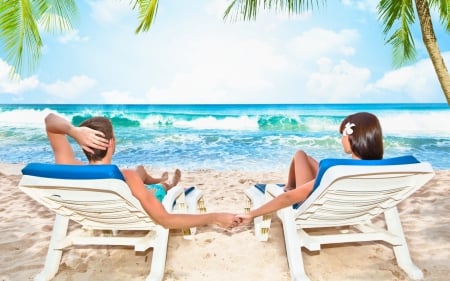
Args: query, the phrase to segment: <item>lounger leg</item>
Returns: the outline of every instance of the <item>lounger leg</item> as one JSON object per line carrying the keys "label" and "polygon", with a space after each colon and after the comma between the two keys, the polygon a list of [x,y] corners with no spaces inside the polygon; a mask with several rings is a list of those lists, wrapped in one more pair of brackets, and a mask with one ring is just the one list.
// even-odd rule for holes
{"label": "lounger leg", "polygon": [[42,272],[35,276],[34,280],[39,281],[46,281],[51,279],[55,276],[58,271],[61,260],[62,254],[61,244],[62,240],[66,237],[68,228],[69,219],[60,215],[56,214],[51,238],[46,259],[44,268]]}
{"label": "lounger leg", "polygon": [[407,273],[410,278],[414,280],[418,280],[423,279],[423,272],[412,262],[402,227],[398,212],[396,206],[384,212],[388,230],[393,233],[400,237],[402,241],[401,245],[393,246],[393,248],[397,261],[398,265]]}
{"label": "lounger leg", "polygon": [[[190,213],[194,214],[201,213],[206,213],[206,209],[202,191],[201,191],[197,189],[192,190],[194,191],[189,192],[187,196],[185,196],[185,201],[187,205],[183,210],[183,213]],[[183,229],[183,233],[184,239],[190,240],[193,239],[196,233],[197,228],[196,227],[193,227],[189,228]]]}
{"label": "lounger leg", "polygon": [[[268,240],[272,216],[272,214],[266,214],[268,215],[258,216],[260,217],[255,217],[253,221],[254,222],[254,226],[255,236],[258,241],[264,242]],[[250,210],[254,208],[253,199],[247,195],[245,203],[246,204],[244,208],[244,213],[247,214],[251,211]]]}
{"label": "lounger leg", "polygon": [[169,230],[165,229],[161,226],[156,226],[158,227],[156,235],[157,236],[153,250],[152,260],[150,268],[150,273],[146,279],[146,281],[159,281],[163,280],[165,268],[167,249],[168,244]]}
{"label": "lounger leg", "polygon": [[303,261],[302,254],[302,246],[303,246],[297,233],[297,231],[292,214],[291,214],[285,210],[280,210],[279,216],[282,218],[282,223],[285,241],[286,250],[291,277],[293,281],[308,281],[310,280],[306,274]]}
{"label": "lounger leg", "polygon": [[263,242],[268,241],[271,223],[272,216],[273,215],[270,214],[261,216],[254,218],[254,223],[255,235],[257,240]]}

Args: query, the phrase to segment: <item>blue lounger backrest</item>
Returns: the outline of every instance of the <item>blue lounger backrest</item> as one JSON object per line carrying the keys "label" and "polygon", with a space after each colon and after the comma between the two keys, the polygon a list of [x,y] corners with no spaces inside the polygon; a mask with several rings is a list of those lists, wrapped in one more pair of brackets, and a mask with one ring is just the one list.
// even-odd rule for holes
{"label": "blue lounger backrest", "polygon": [[403,156],[378,160],[368,160],[346,159],[338,159],[330,158],[321,160],[319,164],[319,169],[316,178],[315,184],[313,188],[313,192],[319,185],[324,174],[327,170],[333,166],[342,165],[352,165],[365,166],[392,165],[396,165],[411,164],[420,163],[416,158],[410,155],[406,155],[408,156]]}
{"label": "blue lounger backrest", "polygon": [[[117,179],[125,181],[125,180],[119,168],[115,165],[81,165],[59,164],[37,163],[30,163],[22,169],[22,174],[26,175],[50,178],[63,179],[78,179],[82,180],[95,179]],[[193,191],[196,187],[192,186],[185,189],[185,195],[187,195]]]}
{"label": "blue lounger backrest", "polygon": [[37,163],[30,163],[22,169],[22,174],[26,175],[51,178],[64,179],[108,179],[112,178],[116,179],[125,180],[119,168],[115,165],[79,165],[59,164]]}
{"label": "blue lounger backrest", "polygon": [[[313,188],[313,191],[319,186],[322,178],[325,172],[330,168],[334,166],[341,165],[358,165],[362,166],[377,165],[398,165],[409,164],[420,163],[414,156],[409,155],[407,156],[403,156],[397,157],[378,160],[366,160],[346,159],[330,158],[321,160],[319,163],[319,169],[316,178],[315,184]],[[254,185],[258,189],[264,194],[266,185],[265,183],[259,183]],[[283,187],[285,185],[280,183],[278,186]]]}
{"label": "blue lounger backrest", "polygon": [[[317,189],[325,172],[330,168],[334,166],[343,165],[357,165],[361,166],[380,165],[397,165],[410,164],[421,163],[416,158],[410,155],[406,155],[408,156],[403,156],[378,160],[368,160],[346,159],[330,158],[324,159],[319,162],[319,169],[317,174],[315,183],[313,188],[313,192]],[[263,183],[259,183],[254,186],[258,189],[263,193],[265,193],[266,184]],[[299,207],[299,203],[293,205],[293,208],[297,209]],[[281,187],[284,187],[284,184],[276,184]]]}

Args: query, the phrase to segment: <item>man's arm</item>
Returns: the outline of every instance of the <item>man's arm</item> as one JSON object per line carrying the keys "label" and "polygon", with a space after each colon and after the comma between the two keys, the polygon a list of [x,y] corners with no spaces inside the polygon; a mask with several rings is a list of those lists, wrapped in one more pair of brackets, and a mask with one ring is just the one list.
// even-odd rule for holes
{"label": "man's arm", "polygon": [[86,127],[75,127],[67,120],[55,114],[51,113],[46,116],[45,120],[46,132],[55,157],[55,163],[68,164],[81,164],[82,162],[76,159],[73,149],[66,136],[72,137],[84,150],[91,151],[89,147],[100,148],[106,148],[108,144],[104,144],[106,140],[100,137],[104,135],[103,133]]}
{"label": "man's arm", "polygon": [[186,228],[214,224],[224,228],[230,228],[236,226],[240,220],[234,214],[224,213],[191,214],[174,214],[168,213],[162,204],[157,199],[154,194],[146,189],[139,175],[133,170],[127,169],[121,171],[134,196],[138,199],[145,210],[154,221],[166,228],[172,229],[177,228]]}

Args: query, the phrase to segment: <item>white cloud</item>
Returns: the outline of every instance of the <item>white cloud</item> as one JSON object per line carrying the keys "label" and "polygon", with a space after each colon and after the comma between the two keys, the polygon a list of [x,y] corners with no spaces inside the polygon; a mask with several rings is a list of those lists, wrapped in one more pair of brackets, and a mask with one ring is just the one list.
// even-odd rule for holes
{"label": "white cloud", "polygon": [[345,5],[349,6],[353,6],[360,10],[365,11],[370,11],[374,13],[378,12],[377,11],[377,6],[379,2],[379,0],[344,0],[341,2]]}
{"label": "white cloud", "polygon": [[226,0],[211,0],[207,2],[205,6],[205,10],[207,14],[212,15],[218,18],[222,18],[224,14],[225,11],[230,4],[230,1]]}
{"label": "white cloud", "polygon": [[100,93],[105,102],[105,103],[116,104],[143,104],[147,102],[145,100],[141,98],[137,98],[133,97],[127,92],[115,90],[111,90],[113,91],[107,91]]}
{"label": "white cloud", "polygon": [[[411,102],[442,102],[443,95],[442,90],[440,87],[436,73],[431,63],[430,59],[427,58],[419,61],[413,65],[407,66],[388,72],[380,79],[370,86],[370,89],[381,92],[385,91],[398,94],[403,94],[407,96]],[[450,61],[450,51],[442,54],[448,68]]]}
{"label": "white cloud", "polygon": [[79,31],[77,29],[73,29],[73,30],[67,32],[58,38],[58,41],[64,44],[71,42],[82,42],[90,40],[88,39],[90,38],[86,36],[82,37],[79,35]]}
{"label": "white cloud", "polygon": [[235,93],[259,91],[273,87],[271,75],[286,70],[289,64],[285,57],[276,53],[272,45],[267,42],[258,40],[234,38],[221,38],[219,39],[204,39],[183,46],[191,63],[187,70],[174,75],[173,79],[167,87],[152,87],[147,93],[147,97],[151,103],[209,103],[227,102],[243,99]]}
{"label": "white cloud", "polygon": [[65,100],[69,100],[74,99],[85,93],[92,88],[96,84],[95,80],[84,75],[76,76],[71,77],[69,81],[61,81],[59,80],[50,84],[46,84],[42,83],[42,87],[44,91],[53,96],[61,98]]}
{"label": "white cloud", "polygon": [[339,64],[333,65],[333,62],[327,58],[323,58],[316,61],[319,67],[319,71],[312,73],[309,77],[307,83],[307,92],[304,98],[313,100],[314,101],[326,100],[328,102],[346,102],[353,103],[358,101],[371,75],[370,69],[365,68],[360,68],[355,66],[344,60],[340,61]]}
{"label": "white cloud", "polygon": [[354,54],[355,50],[350,44],[360,37],[357,31],[353,29],[344,29],[338,32],[333,31],[320,28],[314,28],[305,32],[300,36],[293,38],[289,44],[289,48],[299,59],[306,61],[315,60],[323,56],[335,55],[350,56]]}
{"label": "white cloud", "polygon": [[111,0],[95,0],[93,1],[87,1],[92,10],[91,9],[91,14],[92,18],[101,23],[105,24],[118,23],[122,18],[126,17],[131,14],[132,9],[131,2],[127,1]]}
{"label": "white cloud", "polygon": [[17,94],[32,90],[39,86],[39,81],[37,76],[32,76],[24,79],[20,79],[18,75],[11,77],[10,75],[12,67],[5,62],[0,58],[0,94]]}

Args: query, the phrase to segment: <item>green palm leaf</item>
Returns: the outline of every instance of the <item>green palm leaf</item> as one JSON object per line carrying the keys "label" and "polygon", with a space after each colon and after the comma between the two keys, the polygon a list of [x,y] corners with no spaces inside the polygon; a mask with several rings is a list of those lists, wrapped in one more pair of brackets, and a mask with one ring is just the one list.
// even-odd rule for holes
{"label": "green palm leaf", "polygon": [[45,30],[54,31],[59,30],[63,31],[70,30],[72,26],[71,23],[72,16],[77,15],[77,8],[74,0],[37,0],[33,1],[27,0],[21,0],[17,1],[11,0],[5,0],[0,7],[0,42],[1,46],[6,52],[6,60],[14,66],[11,70],[11,76],[15,76],[14,73],[34,72],[41,56],[42,41],[39,28],[40,27]]}
{"label": "green palm leaf", "polygon": [[137,0],[134,5],[133,8],[138,8],[138,18],[140,21],[140,23],[135,31],[137,33],[138,33],[142,31],[148,31],[153,21],[156,16],[158,4],[158,0]]}
{"label": "green palm leaf", "polygon": [[[395,66],[399,66],[408,61],[412,61],[416,59],[416,52],[413,37],[411,33],[410,26],[414,23],[415,19],[414,9],[411,0],[402,0],[398,1],[386,0],[382,0],[378,5],[379,20],[381,20],[384,25],[383,33],[389,37],[384,42],[391,44],[393,48],[393,62]],[[392,29],[393,31],[391,35],[387,35]]]}

